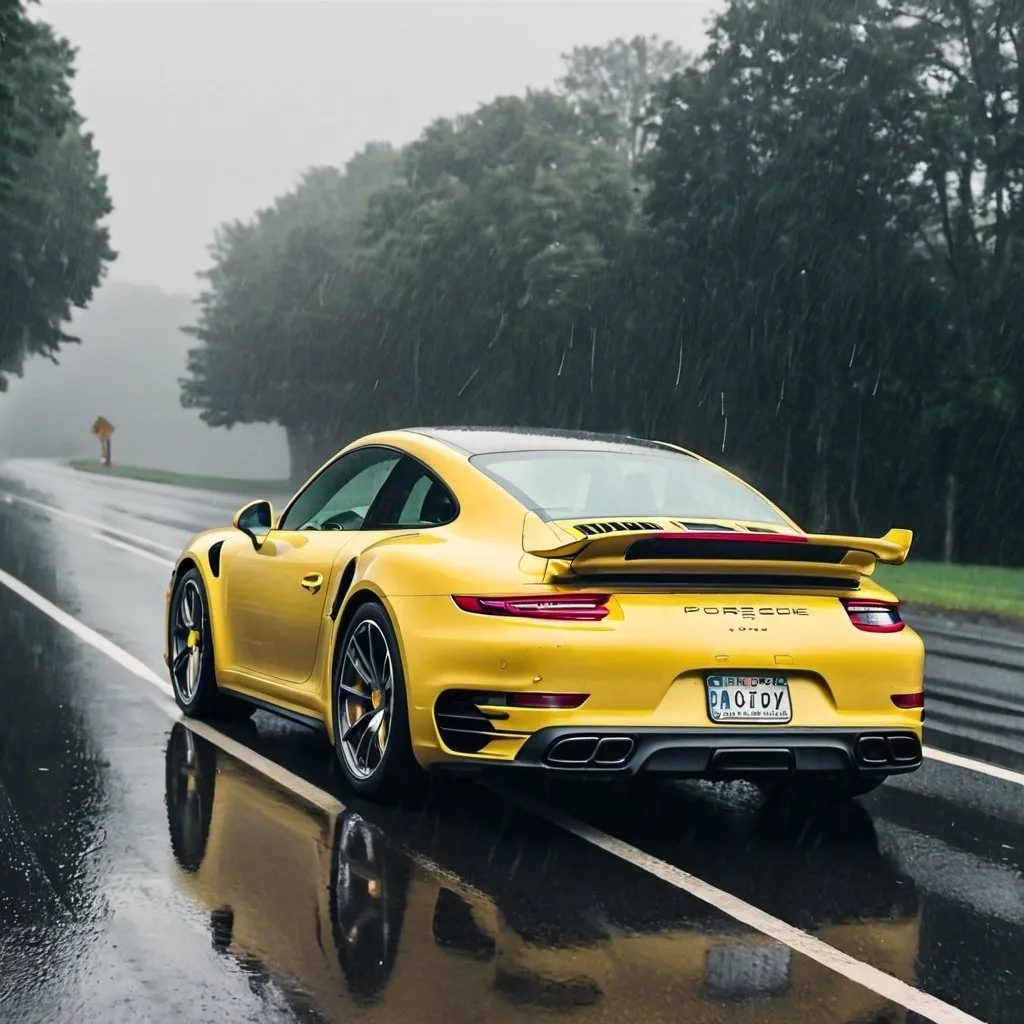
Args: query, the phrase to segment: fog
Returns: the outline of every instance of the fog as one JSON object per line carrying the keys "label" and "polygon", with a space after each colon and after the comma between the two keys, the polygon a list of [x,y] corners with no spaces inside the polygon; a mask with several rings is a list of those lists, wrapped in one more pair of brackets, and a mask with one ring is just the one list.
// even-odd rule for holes
{"label": "fog", "polygon": [[230,431],[206,427],[195,411],[181,408],[178,379],[185,374],[187,349],[195,343],[180,328],[193,319],[193,305],[185,295],[170,296],[153,287],[113,282],[102,289],[90,307],[76,316],[71,327],[84,341],[63,348],[57,365],[42,359],[29,363],[24,379],[12,381],[8,394],[0,396],[0,442],[6,455],[57,458],[99,458],[99,444],[88,431],[98,415],[114,423],[113,458],[120,464],[249,479],[284,479],[288,474],[288,457],[282,430],[271,425],[238,426]]}
{"label": "fog", "polygon": [[371,139],[405,145],[435,118],[466,112],[496,96],[549,86],[562,71],[561,56],[575,45],[604,43],[615,37],[657,34],[695,52],[703,48],[705,19],[721,5],[704,2],[475,2],[471,3],[268,0],[46,0],[32,10],[77,47],[74,99],[96,141],[115,207],[108,220],[117,256],[89,311],[76,313],[71,329],[83,343],[62,349],[59,368],[35,358],[0,400],[0,453],[55,455],[96,454],[88,429],[96,415],[104,415],[117,426],[113,457],[123,463],[214,474],[283,476],[288,462],[283,432],[273,425],[210,430],[179,404],[177,378],[185,374],[185,352],[194,343],[177,329],[192,320],[190,301],[203,287],[195,274],[210,264],[207,249],[219,224],[249,217],[295,185],[310,165],[341,165]]}

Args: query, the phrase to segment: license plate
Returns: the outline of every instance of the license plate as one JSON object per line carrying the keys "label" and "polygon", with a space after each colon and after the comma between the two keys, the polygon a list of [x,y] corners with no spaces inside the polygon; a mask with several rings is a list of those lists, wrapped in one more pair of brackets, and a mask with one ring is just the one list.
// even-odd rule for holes
{"label": "license plate", "polygon": [[715,722],[760,722],[787,723],[793,718],[787,679],[777,676],[753,676],[713,675],[707,677],[706,686],[709,718]]}

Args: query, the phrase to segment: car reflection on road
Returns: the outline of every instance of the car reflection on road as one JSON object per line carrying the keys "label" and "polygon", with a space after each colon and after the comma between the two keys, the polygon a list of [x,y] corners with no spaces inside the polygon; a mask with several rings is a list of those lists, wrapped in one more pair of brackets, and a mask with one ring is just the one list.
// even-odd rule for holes
{"label": "car reflection on road", "polygon": [[[380,825],[347,808],[336,819],[287,793],[180,724],[174,725],[166,752],[166,794],[171,843],[182,884],[210,915],[213,945],[249,971],[254,984],[273,983],[296,1006],[330,1020],[547,1022],[553,1009],[569,1013],[575,1020],[644,1020],[646,1024],[792,1024],[798,1020],[896,1024],[907,1014],[867,991],[695,901],[557,832],[538,837],[490,800],[491,819],[467,805],[428,807],[425,812],[370,810]],[[872,841],[847,852],[858,859],[872,889],[872,913],[879,915],[878,893],[896,892],[880,916],[866,917],[842,900],[831,899],[821,921],[810,931],[912,984],[918,950],[919,909],[910,879],[898,878]],[[718,855],[743,860],[759,855],[723,834]],[[845,807],[843,833],[847,841],[852,814],[873,834],[869,816],[859,807]]]}

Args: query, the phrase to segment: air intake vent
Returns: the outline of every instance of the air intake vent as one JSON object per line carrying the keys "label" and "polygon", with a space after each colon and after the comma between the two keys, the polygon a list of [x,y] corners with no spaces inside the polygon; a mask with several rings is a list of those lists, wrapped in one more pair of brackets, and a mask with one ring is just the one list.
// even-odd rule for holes
{"label": "air intake vent", "polygon": [[719,524],[711,524],[694,522],[678,521],[673,521],[673,525],[680,527],[688,531],[711,532],[739,532],[735,528]]}
{"label": "air intake vent", "polygon": [[447,691],[440,696],[435,705],[435,719],[440,736],[449,749],[462,753],[477,753],[499,735],[489,718],[480,711],[472,700],[473,695],[454,691]]}
{"label": "air intake vent", "polygon": [[617,532],[658,531],[662,529],[657,523],[642,521],[616,521],[610,522],[575,524],[575,528],[587,536],[593,536]]}

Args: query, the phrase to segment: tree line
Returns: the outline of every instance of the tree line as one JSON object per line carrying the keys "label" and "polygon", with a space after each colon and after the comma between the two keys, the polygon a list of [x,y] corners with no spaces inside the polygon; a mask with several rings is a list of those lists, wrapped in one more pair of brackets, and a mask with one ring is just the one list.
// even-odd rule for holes
{"label": "tree line", "polygon": [[100,223],[113,208],[91,134],[85,131],[71,94],[75,51],[44,22],[31,18],[24,0],[0,0],[0,392],[5,391],[9,374],[20,375],[27,357],[39,354],[54,361],[61,346],[78,340],[65,331],[73,307],[86,307],[115,253],[110,249],[108,229]]}
{"label": "tree line", "polygon": [[214,426],[273,421],[286,429],[296,479],[358,435],[381,427],[421,423],[539,425],[628,432],[676,441],[741,472],[810,529],[870,533],[905,524],[917,531],[917,557],[1002,564],[1024,564],[1024,357],[1024,21],[1017,0],[731,0],[710,25],[706,51],[694,58],[655,36],[574,49],[555,88],[501,97],[462,117],[435,120],[407,147],[371,142],[342,168],[312,167],[297,187],[246,222],[227,223],[216,234],[181,400]]}

